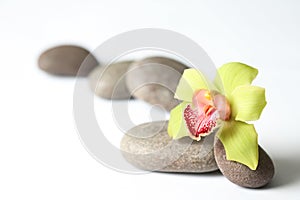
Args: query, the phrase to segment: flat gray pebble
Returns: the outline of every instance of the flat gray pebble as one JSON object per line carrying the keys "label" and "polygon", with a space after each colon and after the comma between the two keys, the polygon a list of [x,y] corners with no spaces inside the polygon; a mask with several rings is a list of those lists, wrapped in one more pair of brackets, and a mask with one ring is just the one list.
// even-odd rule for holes
{"label": "flat gray pebble", "polygon": [[120,62],[114,63],[106,67],[102,66],[97,67],[91,72],[89,76],[89,80],[92,91],[94,91],[97,96],[108,99],[129,99],[131,96],[130,92],[129,92],[125,83],[125,74],[127,71],[132,61],[123,61],[125,62]]}
{"label": "flat gray pebble", "polygon": [[130,67],[126,76],[126,83],[129,90],[132,95],[137,98],[145,101],[151,104],[155,105],[159,105],[169,111],[176,106],[180,102],[174,98],[174,94],[176,90],[179,81],[183,72],[187,67],[183,64],[175,60],[169,58],[159,57],[150,57],[133,63],[131,67]]}
{"label": "flat gray pebble", "polygon": [[168,121],[158,121],[156,122],[146,123],[137,126],[129,130],[123,138],[121,142],[121,147],[122,153],[126,160],[137,168],[144,170],[166,172],[191,173],[201,173],[214,171],[218,170],[218,168],[214,158],[213,147],[213,140],[214,136],[208,137],[198,142],[186,137],[176,140],[172,140],[169,136],[167,132]]}
{"label": "flat gray pebble", "polygon": [[[78,72],[78,76],[87,76],[91,70],[99,64],[95,57],[91,55],[89,51],[81,47],[72,45],[60,45],[62,46],[57,46],[49,49],[42,53],[39,58],[38,61],[39,68],[49,73],[54,75],[67,76],[76,76]],[[82,68],[79,70],[80,66]]]}
{"label": "flat gray pebble", "polygon": [[238,185],[243,187],[254,188],[259,188],[264,186],[269,183],[272,179],[274,175],[274,167],[273,163],[271,159],[265,151],[259,146],[259,162],[258,166],[256,170],[252,170],[246,166],[242,164],[238,163],[234,161],[230,161],[226,159],[226,155],[224,147],[221,141],[216,138],[214,150],[217,163],[220,169],[224,176],[232,182]]}

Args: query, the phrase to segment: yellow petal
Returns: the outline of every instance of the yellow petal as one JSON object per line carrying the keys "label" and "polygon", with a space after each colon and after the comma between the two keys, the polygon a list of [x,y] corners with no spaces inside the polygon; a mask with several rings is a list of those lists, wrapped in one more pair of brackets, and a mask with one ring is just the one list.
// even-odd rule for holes
{"label": "yellow petal", "polygon": [[258,147],[257,134],[255,129],[253,125],[242,122],[236,121],[225,122],[219,133],[218,137],[224,145],[227,160],[235,161],[243,164],[247,166],[252,170],[256,170],[258,163]]}
{"label": "yellow petal", "polygon": [[215,84],[219,90],[220,92],[224,91],[224,92],[227,97],[230,96],[236,87],[244,85],[250,85],[257,75],[258,74],[258,70],[245,64],[237,62],[232,62],[222,65],[218,70],[219,78],[218,76],[215,80]]}
{"label": "yellow petal", "polygon": [[173,139],[177,139],[181,138],[185,136],[189,136],[189,132],[185,122],[183,114],[185,109],[189,103],[185,102],[182,102],[182,103],[178,105],[173,109],[172,109],[170,113],[170,117],[168,127],[168,132],[169,136],[173,138]]}
{"label": "yellow petal", "polygon": [[260,116],[263,110],[266,105],[265,93],[265,89],[260,87],[254,86],[241,86],[239,87],[238,87],[234,90],[230,99],[231,106],[232,112],[232,117],[236,118],[235,119],[235,120],[244,121],[251,121],[259,119]]}
{"label": "yellow petal", "polygon": [[198,70],[193,68],[191,68],[185,70],[180,80],[176,90],[175,97],[176,98],[184,101],[191,102],[192,102],[192,98],[195,91],[202,89],[209,89],[209,85],[203,74]]}

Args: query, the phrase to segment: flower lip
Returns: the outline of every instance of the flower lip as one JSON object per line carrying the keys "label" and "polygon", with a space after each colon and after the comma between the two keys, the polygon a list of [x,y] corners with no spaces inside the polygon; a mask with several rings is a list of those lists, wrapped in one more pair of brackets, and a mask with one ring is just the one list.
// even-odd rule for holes
{"label": "flower lip", "polygon": [[224,121],[230,119],[230,108],[228,103],[225,97],[219,93],[215,91],[211,91],[204,89],[202,89],[195,92],[193,96],[193,100],[192,105],[189,104],[184,110],[184,118],[191,137],[199,141],[201,136],[205,136],[210,134],[214,129],[218,127],[220,120]]}
{"label": "flower lip", "polygon": [[207,109],[203,112],[201,114],[197,108],[194,109],[189,105],[188,104],[184,111],[184,118],[187,126],[190,133],[190,137],[198,141],[201,139],[201,136],[206,136],[210,134],[214,129],[218,127],[218,113],[215,107],[209,106],[209,105],[205,107]]}

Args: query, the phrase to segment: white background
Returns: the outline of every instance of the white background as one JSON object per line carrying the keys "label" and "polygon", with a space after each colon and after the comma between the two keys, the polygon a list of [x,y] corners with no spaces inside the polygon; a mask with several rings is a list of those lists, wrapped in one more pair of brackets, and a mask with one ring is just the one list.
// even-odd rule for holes
{"label": "white background", "polygon": [[[54,0],[45,2],[29,0],[24,1],[0,0],[0,99],[0,199],[132,199],[261,199],[300,199],[300,149],[299,107],[300,97],[299,93],[300,75],[300,2],[295,0],[279,1],[210,1],[151,0],[97,1],[87,0],[83,1],[73,0],[68,1]],[[73,93],[75,78],[61,78],[50,76],[38,70],[37,59],[42,50],[55,45],[68,43],[81,45],[91,50],[95,48],[107,39],[117,34],[134,29],[150,27],[168,29],[184,34],[198,43],[206,50],[217,66],[230,61],[240,61],[256,67],[260,72],[254,84],[266,87],[268,104],[260,120],[255,124],[259,135],[259,142],[275,161],[276,175],[272,183],[266,188],[258,190],[245,189],[232,184],[220,174],[187,175],[154,173],[143,175],[122,174],[104,167],[90,156],[82,145],[77,135],[73,117]],[[101,106],[107,103],[99,98],[96,102],[98,106],[97,112],[107,115],[109,111]]]}

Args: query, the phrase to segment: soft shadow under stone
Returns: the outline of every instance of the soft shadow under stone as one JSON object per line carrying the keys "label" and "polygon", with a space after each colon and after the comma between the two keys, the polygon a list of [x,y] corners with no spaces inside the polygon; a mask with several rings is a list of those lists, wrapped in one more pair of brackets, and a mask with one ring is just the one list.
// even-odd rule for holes
{"label": "soft shadow under stone", "polygon": [[300,152],[291,151],[291,153],[285,155],[285,156],[281,155],[280,157],[275,157],[274,160],[276,171],[274,178],[271,183],[267,185],[266,189],[280,187],[292,186],[297,187],[297,186],[300,182],[300,160],[298,159],[300,156]]}
{"label": "soft shadow under stone", "polygon": [[218,168],[214,158],[213,147],[213,142],[214,134],[211,135],[198,142],[186,137],[176,140],[172,140],[167,133],[168,121],[160,121],[158,122],[154,122],[142,124],[130,129],[121,141],[121,147],[122,153],[126,160],[133,165],[143,170],[166,172],[189,173],[201,173],[214,171],[218,170]]}

